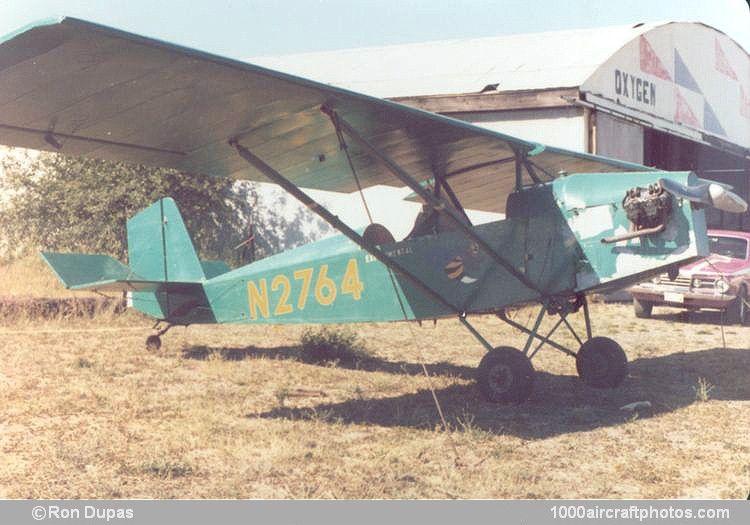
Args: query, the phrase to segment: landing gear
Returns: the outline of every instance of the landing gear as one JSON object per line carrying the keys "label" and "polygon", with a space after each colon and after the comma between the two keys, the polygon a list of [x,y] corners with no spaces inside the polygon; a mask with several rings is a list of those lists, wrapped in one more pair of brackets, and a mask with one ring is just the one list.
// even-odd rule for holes
{"label": "landing gear", "polygon": [[161,340],[161,336],[165,334],[173,325],[169,324],[162,328],[158,328],[162,321],[158,321],[153,327],[153,329],[157,330],[156,333],[151,335],[146,338],[145,346],[148,351],[158,351],[161,347],[162,344]]}
{"label": "landing gear", "polygon": [[145,345],[147,350],[152,351],[158,351],[161,347],[161,338],[157,335],[151,335],[147,337]]}
{"label": "landing gear", "polygon": [[614,388],[620,385],[627,375],[627,358],[621,346],[612,339],[605,337],[594,337],[585,342],[579,350],[576,356],[576,366],[578,374],[582,381],[589,386],[596,388]]}
{"label": "landing gear", "polygon": [[[581,294],[572,297],[547,299],[543,304],[532,327],[528,328],[509,318],[504,311],[498,312],[498,318],[529,336],[523,350],[506,347],[493,348],[468,322],[463,315],[459,319],[488,350],[478,367],[477,378],[479,389],[489,401],[521,403],[530,397],[535,375],[531,360],[545,344],[576,359],[576,366],[579,376],[584,383],[595,388],[614,388],[621,384],[627,374],[627,358],[621,347],[614,340],[604,337],[592,337],[588,306],[585,296]],[[580,346],[577,352],[551,339],[556,330],[564,324]],[[585,342],[579,335],[567,319],[568,315],[583,310],[586,333]],[[545,315],[556,315],[560,317],[546,335],[541,335],[538,330]],[[539,344],[531,348],[537,339]]]}
{"label": "landing gear", "polygon": [[519,403],[524,401],[531,395],[535,374],[530,359],[521,351],[511,347],[498,347],[487,353],[481,361],[477,371],[477,382],[482,393],[490,400],[496,402],[512,402]]}

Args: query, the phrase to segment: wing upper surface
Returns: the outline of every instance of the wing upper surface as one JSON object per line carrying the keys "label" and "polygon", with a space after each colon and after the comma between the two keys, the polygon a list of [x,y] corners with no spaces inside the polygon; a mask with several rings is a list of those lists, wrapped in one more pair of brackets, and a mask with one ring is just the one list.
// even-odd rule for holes
{"label": "wing upper surface", "polygon": [[[505,161],[517,152],[527,154],[536,168],[553,176],[560,172],[644,170],[641,166],[545,147],[460,121],[240,62],[161,42],[75,19],[66,18],[29,27],[0,41],[0,144],[156,166],[240,179],[265,180],[261,174],[244,162],[227,142],[233,137],[298,186],[349,193],[357,187],[331,120],[320,108],[327,105],[420,183],[439,173],[454,174],[456,190],[465,207],[502,212],[506,196],[516,184],[514,163]],[[379,184],[403,185],[385,169],[349,140],[348,149],[363,187]]]}

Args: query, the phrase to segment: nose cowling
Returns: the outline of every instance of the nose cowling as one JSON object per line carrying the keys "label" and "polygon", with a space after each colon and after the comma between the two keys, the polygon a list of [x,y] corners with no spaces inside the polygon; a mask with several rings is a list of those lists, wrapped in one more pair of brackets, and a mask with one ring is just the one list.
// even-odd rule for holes
{"label": "nose cowling", "polygon": [[701,179],[699,184],[688,186],[679,183],[671,179],[661,178],[659,183],[663,189],[676,197],[684,199],[689,201],[697,207],[713,207],[727,212],[738,213],[744,213],[748,208],[747,202],[738,195],[732,191],[730,186],[708,181]]}

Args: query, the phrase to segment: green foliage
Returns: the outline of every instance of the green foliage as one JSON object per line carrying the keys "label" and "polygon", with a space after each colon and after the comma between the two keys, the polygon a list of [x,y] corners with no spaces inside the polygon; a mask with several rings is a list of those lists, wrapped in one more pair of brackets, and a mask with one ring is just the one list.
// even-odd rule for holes
{"label": "green foliage", "polygon": [[108,254],[125,261],[127,251],[125,223],[128,218],[162,197],[170,196],[177,202],[198,251],[202,259],[221,259],[233,264],[241,263],[242,250],[232,249],[248,237],[248,219],[255,225],[258,255],[264,256],[307,241],[302,227],[308,218],[300,214],[290,221],[276,211],[279,207],[262,204],[255,184],[142,166],[91,159],[73,158],[51,153],[39,153],[38,156],[8,156],[1,160],[5,179],[0,181],[8,197],[0,203],[0,255],[6,258],[25,254],[33,250],[71,251]]}
{"label": "green foliage", "polygon": [[355,333],[347,329],[339,329],[324,327],[320,329],[308,329],[301,336],[301,357],[304,362],[313,363],[333,363],[352,366],[369,357],[364,344]]}

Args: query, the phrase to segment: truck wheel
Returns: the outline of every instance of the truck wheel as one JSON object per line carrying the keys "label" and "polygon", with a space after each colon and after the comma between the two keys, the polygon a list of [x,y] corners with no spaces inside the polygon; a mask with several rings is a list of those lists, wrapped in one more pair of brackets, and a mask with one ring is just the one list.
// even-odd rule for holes
{"label": "truck wheel", "polygon": [[748,299],[748,295],[746,287],[743,284],[739,289],[736,297],[727,308],[726,311],[727,322],[731,324],[736,324],[747,325],[750,321],[750,311],[747,307]]}
{"label": "truck wheel", "polygon": [[653,303],[644,300],[640,300],[634,297],[633,298],[633,304],[635,316],[638,318],[650,318],[652,313]]}

